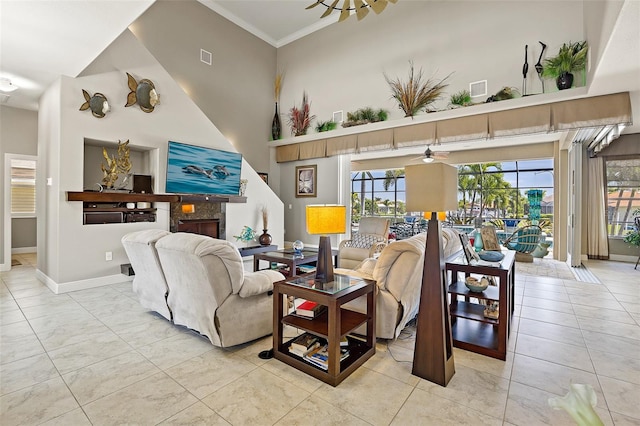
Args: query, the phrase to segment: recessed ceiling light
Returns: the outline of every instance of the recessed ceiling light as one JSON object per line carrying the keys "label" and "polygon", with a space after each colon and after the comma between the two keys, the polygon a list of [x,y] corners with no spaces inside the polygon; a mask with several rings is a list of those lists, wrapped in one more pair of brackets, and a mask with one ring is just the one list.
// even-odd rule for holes
{"label": "recessed ceiling light", "polygon": [[1,78],[0,81],[0,91],[2,92],[9,93],[14,91],[18,89],[19,87],[11,83],[11,80],[5,78]]}

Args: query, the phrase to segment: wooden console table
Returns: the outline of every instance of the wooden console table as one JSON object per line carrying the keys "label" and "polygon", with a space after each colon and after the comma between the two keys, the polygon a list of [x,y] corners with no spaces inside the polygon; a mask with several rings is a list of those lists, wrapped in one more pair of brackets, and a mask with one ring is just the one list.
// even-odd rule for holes
{"label": "wooden console table", "polygon": [[[507,346],[511,325],[511,320],[514,310],[515,272],[515,251],[506,251],[500,267],[481,266],[468,264],[462,256],[445,263],[445,267],[449,281],[448,291],[451,296],[450,305],[451,322],[453,343],[456,347],[503,360],[506,360]],[[498,286],[490,286],[484,291],[480,293],[470,291],[464,284],[464,279],[472,274],[498,277]],[[484,316],[484,305],[470,302],[474,298],[478,300],[499,301],[499,314],[497,319],[488,318]]]}

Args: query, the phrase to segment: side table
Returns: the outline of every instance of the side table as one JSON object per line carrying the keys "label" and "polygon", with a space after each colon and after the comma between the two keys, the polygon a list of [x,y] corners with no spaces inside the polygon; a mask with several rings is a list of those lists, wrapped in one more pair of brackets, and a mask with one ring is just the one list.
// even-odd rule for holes
{"label": "side table", "polygon": [[[274,316],[273,349],[275,358],[333,386],[340,383],[375,353],[375,301],[374,296],[375,282],[345,275],[335,274],[335,281],[324,284],[316,281],[313,275],[274,283]],[[283,328],[285,324],[294,327],[323,338],[328,341],[328,367],[326,371],[307,362],[303,358],[289,352],[288,348],[293,339],[286,342],[283,341]],[[316,302],[327,307],[326,311],[313,319],[302,318],[294,315],[285,315],[283,299],[286,295],[297,297]],[[349,356],[340,362],[340,339],[366,323],[367,330],[366,341],[355,339],[349,339]],[[342,309],[342,305],[363,295],[367,296],[367,310],[365,314],[346,309]]]}
{"label": "side table", "polygon": [[[445,269],[449,280],[450,310],[453,343],[456,347],[506,361],[507,346],[511,325],[511,320],[514,310],[515,274],[515,251],[507,251],[499,267],[475,265],[468,264],[462,256],[445,263]],[[464,284],[464,279],[472,274],[498,277],[498,286],[489,286],[485,291],[479,293],[470,291]],[[484,305],[470,302],[471,297],[479,300],[498,301],[499,305],[498,319],[484,317]],[[465,276],[460,280],[459,273]],[[465,300],[457,300],[461,297]]]}

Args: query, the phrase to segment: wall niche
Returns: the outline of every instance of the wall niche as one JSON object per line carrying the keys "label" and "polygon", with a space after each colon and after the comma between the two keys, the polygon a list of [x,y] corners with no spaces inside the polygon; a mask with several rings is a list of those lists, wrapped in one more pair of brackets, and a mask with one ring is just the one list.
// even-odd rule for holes
{"label": "wall niche", "polygon": [[[106,167],[106,162],[103,156],[103,148],[105,148],[109,157],[117,156],[118,141],[106,141],[88,138],[84,138],[84,154],[83,189],[89,191],[98,191],[103,178],[103,173],[101,169],[103,163]],[[134,145],[130,142],[128,146],[130,151],[130,160],[132,167],[130,173],[133,174],[150,175],[155,178],[157,171],[151,171],[151,153],[154,149],[142,147]],[[132,180],[130,179],[125,186],[120,189],[128,190],[132,190]],[[121,183],[124,176],[120,175],[115,185],[118,188]]]}

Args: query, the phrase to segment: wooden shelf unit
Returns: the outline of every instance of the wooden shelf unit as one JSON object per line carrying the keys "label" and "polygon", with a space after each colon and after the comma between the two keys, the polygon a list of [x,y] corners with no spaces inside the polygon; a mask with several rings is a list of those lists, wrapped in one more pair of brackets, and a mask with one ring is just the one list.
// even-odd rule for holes
{"label": "wooden shelf unit", "polygon": [[[335,387],[352,373],[368,359],[375,354],[375,282],[358,278],[352,277],[357,283],[336,293],[330,294],[282,281],[274,283],[274,322],[273,345],[275,358]],[[283,325],[288,325],[327,339],[329,354],[328,367],[326,371],[289,352],[290,341],[283,342]],[[297,316],[284,314],[284,296],[291,296],[316,302],[327,307],[324,313],[313,319],[302,318]],[[368,327],[366,340],[349,339],[349,356],[340,362],[340,339],[364,324]],[[367,310],[365,314],[341,308],[343,304],[362,296],[367,296]]]}
{"label": "wooden shelf unit", "polygon": [[[514,312],[515,272],[515,256],[513,251],[506,251],[500,267],[470,265],[458,258],[446,262],[445,267],[449,281],[448,292],[450,296],[450,311],[453,346],[506,361],[507,346],[511,325],[511,318]],[[481,293],[470,291],[460,279],[459,274],[463,275],[464,279],[472,274],[477,275],[493,276],[498,278],[498,285],[489,287]],[[499,315],[497,319],[488,318],[484,316],[484,305],[472,302],[474,298],[478,300],[499,301]]]}

